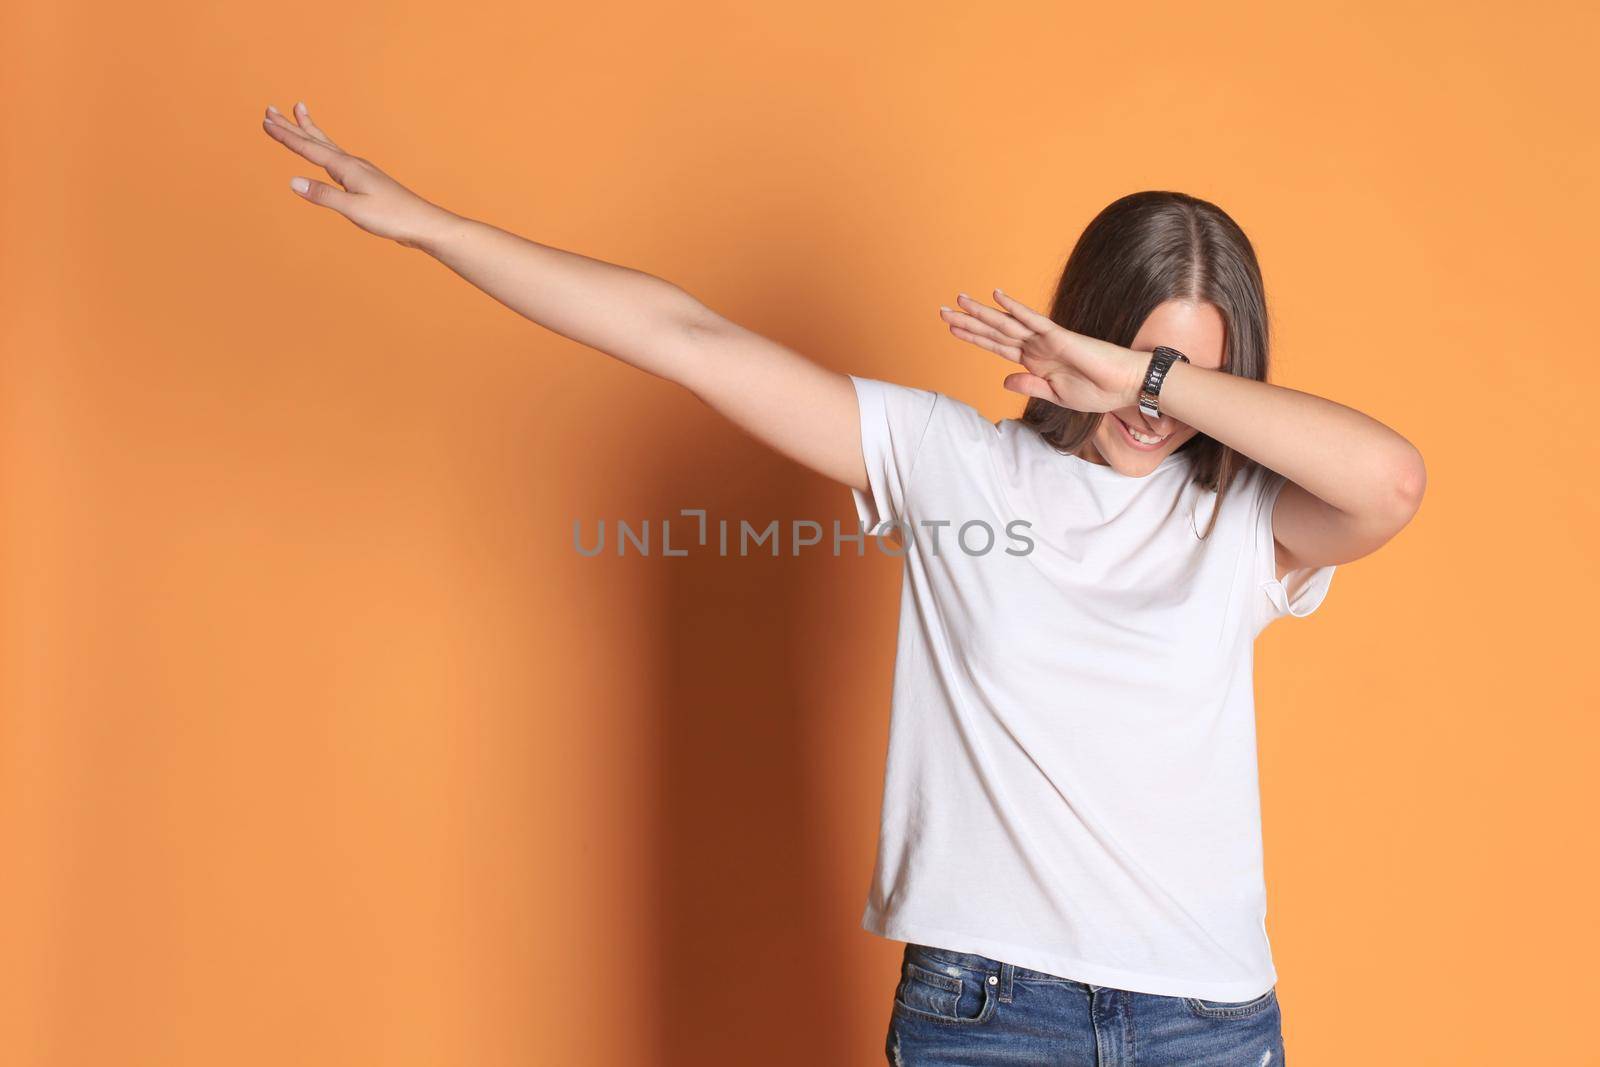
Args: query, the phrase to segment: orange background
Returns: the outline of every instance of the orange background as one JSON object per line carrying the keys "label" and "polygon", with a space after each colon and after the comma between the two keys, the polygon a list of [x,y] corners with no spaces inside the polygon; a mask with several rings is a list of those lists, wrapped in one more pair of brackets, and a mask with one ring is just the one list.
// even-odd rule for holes
{"label": "orange background", "polygon": [[1579,5],[1367,5],[1291,15],[1267,5],[331,5],[26,3],[0,15],[4,100],[0,605],[0,1057],[6,1064],[879,1064],[901,947],[859,930],[876,833],[897,605],[893,559],[580,559],[570,546],[572,520],[659,519],[698,505],[721,517],[851,519],[848,493],[763,450],[678,391],[518,318],[422,255],[380,242],[292,195],[287,178],[314,172],[260,133],[261,109],[305,98],[330,134],[435,201],[539,240],[671,278],[723,313],[837,368],[953,393],[998,418],[1018,410],[999,363],[947,335],[935,307],[998,285],[1039,306],[1088,218],[1124,192],[1170,187],[1215,200],[1242,223],[1262,255],[1276,330],[1274,379],[1366,410],[1415,441],[1428,459],[1429,492],[1415,523],[1376,556],[1343,567],[1317,616],[1275,624],[1259,645],[1258,689],[1270,914],[1289,1052],[1295,1065],[1597,1063],[1595,858],[1597,450],[1592,405],[1597,166],[1591,71],[1597,24]]}

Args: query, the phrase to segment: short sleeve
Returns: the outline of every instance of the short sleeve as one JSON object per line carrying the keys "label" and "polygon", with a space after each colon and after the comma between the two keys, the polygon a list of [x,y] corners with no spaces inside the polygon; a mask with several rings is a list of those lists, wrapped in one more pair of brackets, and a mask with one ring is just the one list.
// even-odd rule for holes
{"label": "short sleeve", "polygon": [[1256,632],[1282,616],[1304,617],[1313,613],[1324,600],[1331,584],[1336,565],[1290,570],[1281,581],[1276,575],[1275,547],[1272,521],[1274,506],[1287,478],[1265,467],[1259,467],[1255,485],[1252,556],[1253,579],[1259,594],[1252,599],[1256,606]]}
{"label": "short sleeve", "polygon": [[852,490],[859,519],[868,533],[885,533],[904,518],[911,474],[940,395],[936,393],[900,386],[876,380],[851,376],[858,402],[862,451],[869,482],[869,491]]}

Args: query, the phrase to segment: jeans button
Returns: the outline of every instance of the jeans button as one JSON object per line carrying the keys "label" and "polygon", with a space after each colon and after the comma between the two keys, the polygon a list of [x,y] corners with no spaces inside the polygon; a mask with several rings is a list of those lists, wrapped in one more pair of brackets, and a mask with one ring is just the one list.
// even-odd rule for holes
{"label": "jeans button", "polygon": [[993,986],[998,984],[998,980],[997,976],[990,975],[987,980],[989,985]]}

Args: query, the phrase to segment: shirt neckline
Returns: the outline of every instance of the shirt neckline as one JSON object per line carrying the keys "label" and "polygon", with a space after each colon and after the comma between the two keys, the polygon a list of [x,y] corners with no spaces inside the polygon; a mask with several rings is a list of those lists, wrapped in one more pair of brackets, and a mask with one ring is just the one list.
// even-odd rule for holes
{"label": "shirt neckline", "polygon": [[1070,452],[1065,452],[1050,446],[1054,453],[1085,471],[1093,477],[1109,480],[1133,483],[1145,481],[1155,474],[1188,461],[1190,453],[1182,448],[1168,455],[1145,476],[1134,476],[1124,475],[1108,464],[1095,463]]}

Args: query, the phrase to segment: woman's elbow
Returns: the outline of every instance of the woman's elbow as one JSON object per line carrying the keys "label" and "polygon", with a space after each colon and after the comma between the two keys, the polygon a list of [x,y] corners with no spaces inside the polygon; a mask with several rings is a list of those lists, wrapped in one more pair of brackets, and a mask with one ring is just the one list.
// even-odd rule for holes
{"label": "woman's elbow", "polygon": [[1427,479],[1426,467],[1421,452],[1413,446],[1395,463],[1389,479],[1394,510],[1401,526],[1409,522],[1419,509],[1425,491]]}

